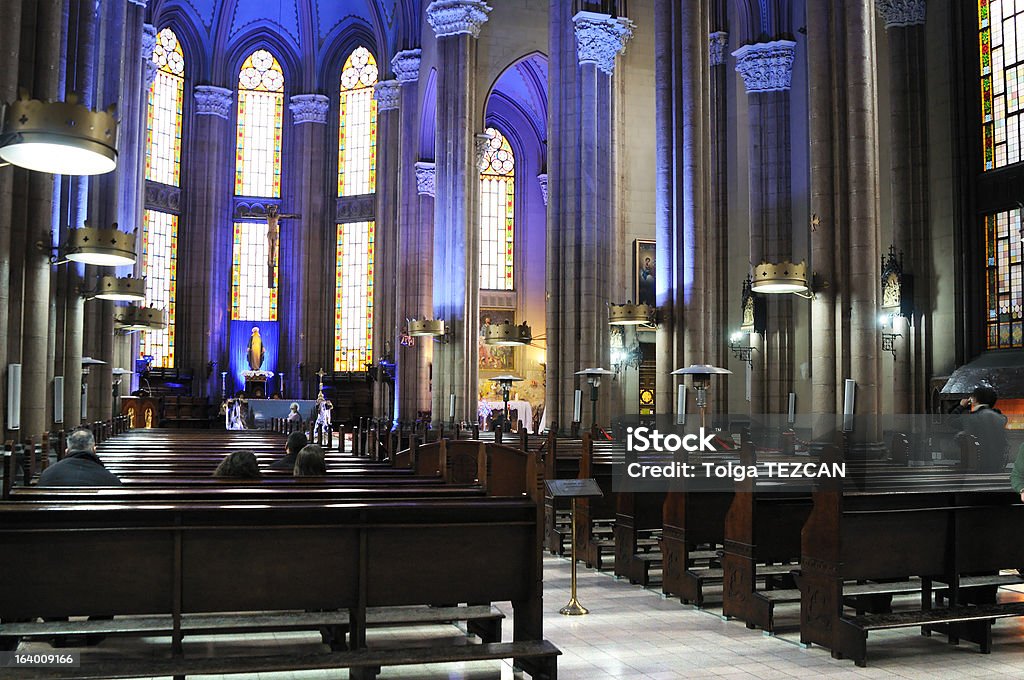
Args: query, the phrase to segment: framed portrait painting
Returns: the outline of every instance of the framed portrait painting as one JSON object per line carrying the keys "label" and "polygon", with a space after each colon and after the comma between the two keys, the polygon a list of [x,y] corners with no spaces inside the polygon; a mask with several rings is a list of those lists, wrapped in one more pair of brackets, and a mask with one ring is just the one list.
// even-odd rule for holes
{"label": "framed portrait painting", "polygon": [[515,370],[515,347],[510,346],[488,345],[484,343],[485,331],[486,326],[490,324],[498,324],[507,321],[515,324],[514,309],[488,309],[480,308],[480,321],[478,341],[479,359],[479,369],[485,370],[508,371]]}
{"label": "framed portrait painting", "polygon": [[655,274],[656,268],[656,258],[655,241],[636,239],[634,243],[634,302],[643,303],[653,306],[656,304]]}

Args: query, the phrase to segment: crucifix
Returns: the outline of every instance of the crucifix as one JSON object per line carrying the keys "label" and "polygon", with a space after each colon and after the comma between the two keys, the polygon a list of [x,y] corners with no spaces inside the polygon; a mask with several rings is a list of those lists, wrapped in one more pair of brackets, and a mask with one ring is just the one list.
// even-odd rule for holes
{"label": "crucifix", "polygon": [[267,207],[265,214],[251,212],[241,213],[239,217],[256,217],[265,218],[268,226],[267,235],[268,250],[267,255],[267,266],[268,288],[276,288],[275,268],[278,262],[278,248],[280,236],[280,219],[302,218],[300,214],[285,214],[279,212],[279,208],[276,204],[272,204]]}
{"label": "crucifix", "polygon": [[316,374],[319,378],[319,385],[318,389],[321,393],[323,390],[323,378],[326,374],[321,367]]}

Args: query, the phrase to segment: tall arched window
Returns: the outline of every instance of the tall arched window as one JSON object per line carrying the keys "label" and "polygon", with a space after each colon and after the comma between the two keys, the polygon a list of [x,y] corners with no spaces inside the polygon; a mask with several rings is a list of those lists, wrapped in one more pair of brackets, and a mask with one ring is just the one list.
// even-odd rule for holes
{"label": "tall arched window", "polygon": [[378,79],[378,68],[373,55],[364,47],[357,47],[346,60],[340,83],[338,196],[353,196],[375,192],[376,135],[376,123],[377,103],[373,98],[374,87]]}
{"label": "tall arched window", "polygon": [[984,219],[984,228],[986,240],[986,278],[987,308],[986,328],[988,349],[1014,349],[1024,348],[1024,261],[1022,257],[1022,233],[1024,213],[1020,208],[988,215]]}
{"label": "tall arched window", "polygon": [[[275,198],[280,197],[281,181],[281,159],[284,83],[283,71],[277,59],[268,50],[260,49],[253,52],[242,65],[239,75],[235,183],[235,195]],[[278,239],[270,236],[267,223],[238,221],[234,223],[233,235],[231,319],[235,320],[272,321],[277,320]]]}
{"label": "tall arched window", "polygon": [[[334,367],[336,371],[364,371],[372,361],[375,222],[371,220],[337,224]],[[359,46],[346,59],[340,80],[338,190],[338,197],[366,195],[375,192],[377,103],[372,97],[378,78],[377,62],[367,48]]]}
{"label": "tall arched window", "polygon": [[983,170],[992,170],[1020,162],[1024,137],[1024,45],[1024,3],[1005,0],[979,0],[979,27],[981,94],[982,102]]}
{"label": "tall arched window", "polygon": [[[145,176],[147,180],[173,186],[180,186],[182,122],[182,107],[184,84],[184,57],[176,35],[169,27],[158,32],[151,59],[158,68],[148,96]],[[153,357],[152,366],[173,369],[175,350],[176,292],[176,269],[178,216],[163,211],[145,210],[143,223],[141,270],[146,279],[146,305],[166,311],[168,324],[165,330],[143,332],[140,342],[140,355]]]}
{"label": "tall arched window", "polygon": [[481,208],[480,235],[480,289],[514,290],[514,202],[515,196],[514,155],[507,139],[496,129],[487,127],[486,134],[489,140],[483,161],[486,165],[480,174]]}

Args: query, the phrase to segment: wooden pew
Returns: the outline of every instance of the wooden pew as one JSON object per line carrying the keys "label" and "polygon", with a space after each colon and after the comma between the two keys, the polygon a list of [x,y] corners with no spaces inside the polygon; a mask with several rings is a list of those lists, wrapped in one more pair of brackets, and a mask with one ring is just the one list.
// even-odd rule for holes
{"label": "wooden pew", "polygon": [[662,567],[662,554],[659,546],[663,523],[663,508],[666,494],[655,492],[617,492],[616,497],[616,516],[614,530],[615,551],[614,572],[617,577],[628,578],[631,583],[648,587],[651,583],[651,572]]}

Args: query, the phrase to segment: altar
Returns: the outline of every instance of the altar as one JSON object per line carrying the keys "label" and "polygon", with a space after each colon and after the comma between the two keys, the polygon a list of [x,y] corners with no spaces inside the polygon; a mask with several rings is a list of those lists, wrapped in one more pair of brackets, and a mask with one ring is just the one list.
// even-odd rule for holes
{"label": "altar", "polygon": [[315,420],[315,400],[264,399],[248,399],[248,405],[250,416],[249,425],[256,429],[264,429],[269,428],[271,419],[276,418],[287,418],[290,412],[290,405],[296,402],[299,406],[299,413],[302,417],[303,423],[307,425],[311,420]]}
{"label": "altar", "polygon": [[[523,400],[511,400],[508,402],[510,413],[512,416],[512,423],[518,419],[522,422],[528,433],[533,433],[533,412],[530,402]],[[500,401],[481,401],[480,404],[484,405],[491,410],[493,414],[503,413],[504,407],[504,402]]]}

